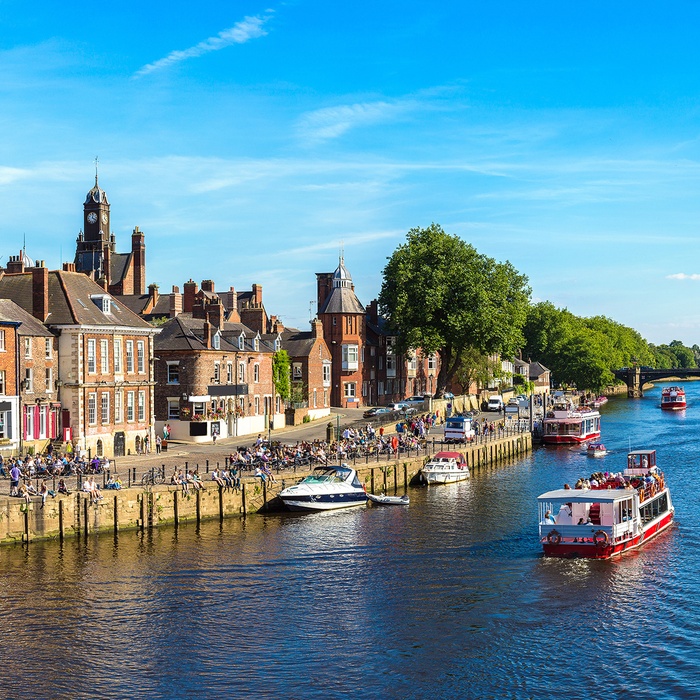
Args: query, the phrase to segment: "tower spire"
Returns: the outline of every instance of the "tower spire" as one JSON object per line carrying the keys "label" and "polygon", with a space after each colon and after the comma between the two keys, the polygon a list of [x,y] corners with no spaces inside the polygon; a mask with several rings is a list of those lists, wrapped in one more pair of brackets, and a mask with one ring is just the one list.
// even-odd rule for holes
{"label": "tower spire", "polygon": [[99,159],[96,155],[94,160],[95,166],[95,185],[97,188],[98,184],[98,165]]}

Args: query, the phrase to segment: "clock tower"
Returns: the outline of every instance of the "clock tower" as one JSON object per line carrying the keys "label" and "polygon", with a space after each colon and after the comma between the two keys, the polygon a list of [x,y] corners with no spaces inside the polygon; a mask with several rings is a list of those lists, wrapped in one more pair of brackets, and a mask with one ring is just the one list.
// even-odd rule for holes
{"label": "clock tower", "polygon": [[106,269],[105,260],[113,250],[115,243],[114,238],[110,233],[110,205],[105,191],[99,186],[98,177],[96,170],[94,187],[88,192],[83,206],[84,210],[83,230],[79,234],[77,240],[76,255],[75,259],[76,271],[87,273],[97,280],[107,277],[110,271]]}

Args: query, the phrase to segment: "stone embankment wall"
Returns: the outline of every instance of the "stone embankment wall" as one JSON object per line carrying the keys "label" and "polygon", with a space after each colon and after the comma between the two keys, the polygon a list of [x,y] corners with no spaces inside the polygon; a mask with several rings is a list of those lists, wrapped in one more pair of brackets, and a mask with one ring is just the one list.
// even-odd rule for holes
{"label": "stone embankment wall", "polygon": [[[86,536],[93,532],[114,532],[131,529],[147,529],[159,526],[233,517],[244,517],[255,512],[280,510],[282,505],[277,495],[285,486],[297,482],[301,475],[280,474],[270,488],[264,488],[257,480],[245,482],[239,492],[223,490],[211,481],[205,482],[205,489],[187,494],[173,486],[163,485],[147,488],[129,488],[117,491],[103,490],[103,500],[94,505],[87,494],[79,492],[47,499],[44,509],[36,496],[29,505],[19,498],[0,497],[0,543],[27,542],[38,539]],[[389,492],[419,481],[419,471],[428,458],[424,456],[377,463],[355,465],[359,477],[369,492]],[[507,461],[528,453],[533,447],[530,433],[523,433],[457,449],[465,453],[468,465],[473,470]]]}

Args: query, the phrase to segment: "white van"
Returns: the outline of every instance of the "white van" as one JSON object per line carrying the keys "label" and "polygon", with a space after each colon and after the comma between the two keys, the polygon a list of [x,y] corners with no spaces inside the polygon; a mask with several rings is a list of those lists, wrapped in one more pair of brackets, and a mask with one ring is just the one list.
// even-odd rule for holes
{"label": "white van", "polygon": [[499,412],[503,410],[504,404],[501,396],[491,396],[488,401],[487,410],[490,411],[495,411]]}
{"label": "white van", "polygon": [[471,418],[458,415],[448,417],[445,422],[444,429],[444,438],[446,442],[472,442],[475,437],[475,432],[472,427]]}

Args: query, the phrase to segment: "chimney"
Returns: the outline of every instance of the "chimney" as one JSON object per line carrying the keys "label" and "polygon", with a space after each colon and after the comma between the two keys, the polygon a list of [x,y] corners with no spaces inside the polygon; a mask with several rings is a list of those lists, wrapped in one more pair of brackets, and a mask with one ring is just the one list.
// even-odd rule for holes
{"label": "chimney", "polygon": [[169,317],[173,318],[183,311],[183,298],[179,291],[179,287],[174,285],[172,288],[172,292],[169,296]]}
{"label": "chimney", "polygon": [[152,306],[155,307],[159,299],[159,288],[157,284],[153,283],[148,286],[148,292],[149,298],[152,302]]}
{"label": "chimney", "polygon": [[333,273],[316,273],[317,279],[317,308],[318,312],[321,312],[332,290],[332,285]]}
{"label": "chimney", "polygon": [[374,324],[375,326],[378,325],[378,302],[376,299],[371,301],[368,310],[369,314],[370,322]]}
{"label": "chimney", "polygon": [[219,329],[223,328],[224,320],[224,307],[219,298],[206,305],[206,318],[215,328]]}
{"label": "chimney", "polygon": [[203,340],[205,348],[211,349],[212,345],[212,327],[209,321],[205,320],[203,327]]}
{"label": "chimney", "polygon": [[76,272],[76,267],[75,263],[68,262],[64,262],[62,265],[62,271],[67,272]]}
{"label": "chimney", "polygon": [[103,244],[103,277],[105,278],[106,284],[105,288],[108,289],[112,281],[111,278],[111,255],[112,251],[108,243]]}
{"label": "chimney", "polygon": [[184,284],[183,312],[188,313],[192,313],[195,296],[198,291],[198,285],[191,279]]}
{"label": "chimney", "polygon": [[10,256],[8,262],[6,270],[7,274],[11,274],[24,273],[25,270],[24,265],[24,257],[21,251],[19,256]]}
{"label": "chimney", "polygon": [[316,317],[311,321],[312,329],[312,335],[314,339],[323,339],[324,334],[323,333],[323,325],[321,321]]}
{"label": "chimney", "polygon": [[213,294],[215,290],[214,289],[214,281],[212,280],[203,280],[201,284],[201,289],[206,292],[212,293]]}
{"label": "chimney", "polygon": [[46,319],[48,315],[49,303],[48,278],[48,270],[44,265],[44,261],[37,261],[36,267],[32,269],[32,315],[43,323]]}
{"label": "chimney", "polygon": [[262,286],[258,284],[252,284],[252,303],[256,305],[262,305]]}
{"label": "chimney", "polygon": [[[132,254],[134,262],[133,287],[133,294],[141,295],[145,294],[146,286],[145,280],[146,276],[145,241],[144,235],[137,226],[134,229],[132,235]],[[128,293],[125,288],[122,293]]]}

